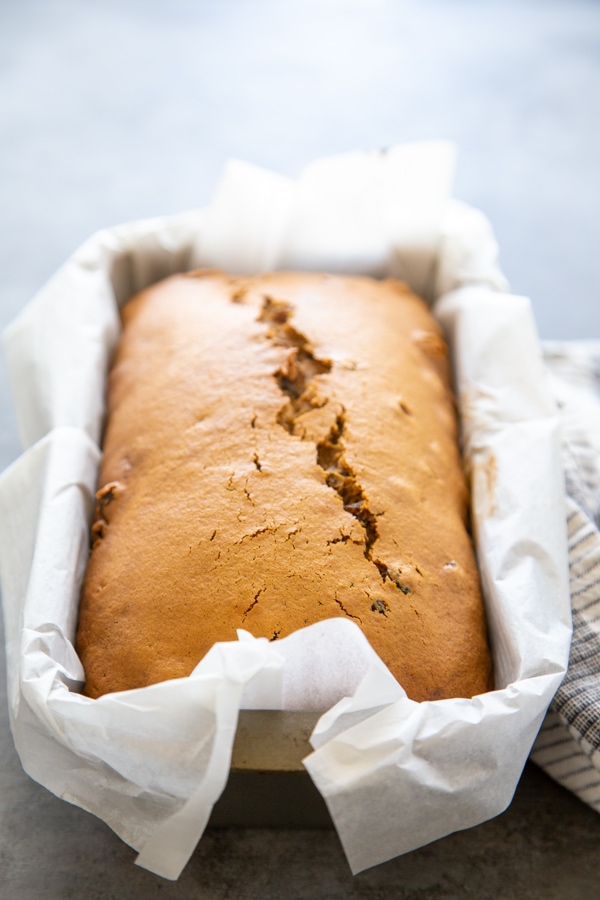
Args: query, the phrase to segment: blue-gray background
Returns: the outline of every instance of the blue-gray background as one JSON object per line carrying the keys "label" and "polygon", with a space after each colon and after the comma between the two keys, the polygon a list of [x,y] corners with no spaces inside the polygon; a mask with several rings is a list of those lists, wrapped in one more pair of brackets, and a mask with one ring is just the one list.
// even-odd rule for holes
{"label": "blue-gray background", "polygon": [[[414,139],[443,137],[457,141],[459,153],[455,195],[483,209],[492,221],[502,249],[501,261],[513,291],[531,296],[542,338],[600,337],[600,3],[586,0],[279,0],[0,0],[0,291],[0,327],[7,323],[70,253],[97,228],[128,220],[185,210],[208,203],[225,160],[234,155],[292,176],[315,157]],[[0,442],[0,468],[16,456],[18,446],[6,433]],[[3,391],[3,409],[11,416]]]}
{"label": "blue-gray background", "polygon": [[[501,262],[515,292],[530,295],[543,338],[600,337],[600,3],[586,0],[195,0],[0,0],[0,328],[6,324],[73,250],[97,228],[139,218],[178,212],[208,203],[226,158],[236,156],[293,176],[313,158],[413,139],[445,137],[458,142],[459,154],[455,195],[487,212],[501,245]],[[594,896],[590,858],[600,849],[600,836],[583,806],[546,782],[527,783],[508,824],[487,826],[352,881],[334,838],[231,836],[206,841],[181,883],[170,888],[130,866],[132,855],[97,821],[49,796],[22,774],[9,738],[5,703],[0,709],[0,872],[14,897],[192,896],[202,883],[207,897],[315,897]],[[0,470],[17,456],[19,449],[4,367],[0,363]],[[289,863],[295,874],[287,881],[282,872]]]}

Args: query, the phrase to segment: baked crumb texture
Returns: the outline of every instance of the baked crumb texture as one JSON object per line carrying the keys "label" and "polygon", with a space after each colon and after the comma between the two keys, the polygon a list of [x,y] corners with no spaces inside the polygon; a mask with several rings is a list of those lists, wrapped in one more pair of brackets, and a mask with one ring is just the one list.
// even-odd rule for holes
{"label": "baked crumb texture", "polygon": [[90,560],[83,588],[77,646],[87,674],[85,693],[93,697],[189,674],[215,641],[235,640],[237,627],[274,641],[302,627],[330,617],[345,616],[356,622],[413,700],[474,695],[491,688],[491,670],[477,569],[467,527],[468,497],[458,452],[456,416],[440,329],[421,300],[398,282],[313,274],[276,273],[253,278],[232,278],[209,271],[171,277],[136,296],[123,310],[123,334],[109,378],[107,426]]}

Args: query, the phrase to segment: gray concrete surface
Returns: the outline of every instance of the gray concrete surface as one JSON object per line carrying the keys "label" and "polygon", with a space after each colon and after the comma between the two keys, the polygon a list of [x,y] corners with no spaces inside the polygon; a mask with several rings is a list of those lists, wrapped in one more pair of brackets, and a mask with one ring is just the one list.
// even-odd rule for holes
{"label": "gray concrete surface", "polygon": [[[449,137],[460,145],[455,195],[482,208],[492,220],[502,248],[502,264],[515,292],[531,295],[541,334],[547,338],[600,337],[600,3],[589,0],[279,0],[102,0],[0,0],[0,328],[6,324],[77,245],[96,229],[117,222],[187,209],[208,202],[225,159],[233,155],[293,175],[314,157],[420,138]],[[596,898],[600,849],[600,818],[532,767],[527,769],[511,809],[498,819],[352,878],[333,832],[242,830],[213,831],[204,838],[179,883],[172,885],[133,867],[134,855],[101,822],[55,798],[24,776],[10,740],[5,699],[0,707],[0,896],[12,899],[158,897],[253,898]],[[0,367],[0,470],[17,457],[19,449],[4,368]]]}

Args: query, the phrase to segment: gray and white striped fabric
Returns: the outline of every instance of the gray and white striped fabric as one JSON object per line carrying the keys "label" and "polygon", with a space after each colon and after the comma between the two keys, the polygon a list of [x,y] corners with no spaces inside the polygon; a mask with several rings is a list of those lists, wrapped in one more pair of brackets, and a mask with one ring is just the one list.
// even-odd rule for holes
{"label": "gray and white striped fabric", "polygon": [[573,635],[568,672],[554,699],[532,751],[531,758],[556,780],[600,812],[600,341],[581,342],[545,343],[544,353],[553,392],[561,412],[563,424],[563,452],[567,492],[567,512],[571,598],[573,614]]}

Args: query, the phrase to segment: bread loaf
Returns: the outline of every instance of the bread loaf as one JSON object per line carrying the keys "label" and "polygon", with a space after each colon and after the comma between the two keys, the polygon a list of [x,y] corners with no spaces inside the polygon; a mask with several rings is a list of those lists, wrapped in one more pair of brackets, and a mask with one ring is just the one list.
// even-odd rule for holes
{"label": "bread loaf", "polygon": [[237,627],[274,641],[318,620],[344,615],[356,623],[413,700],[475,695],[491,687],[491,669],[477,568],[467,526],[468,494],[459,456],[456,414],[449,384],[446,350],[440,329],[424,303],[399,282],[314,274],[281,273],[235,278],[211,271],[171,277],[136,296],[123,310],[123,333],[109,377],[107,423],[90,560],[83,587],[77,645],[86,673],[85,693],[90,697],[188,675],[215,641],[236,640]]}

